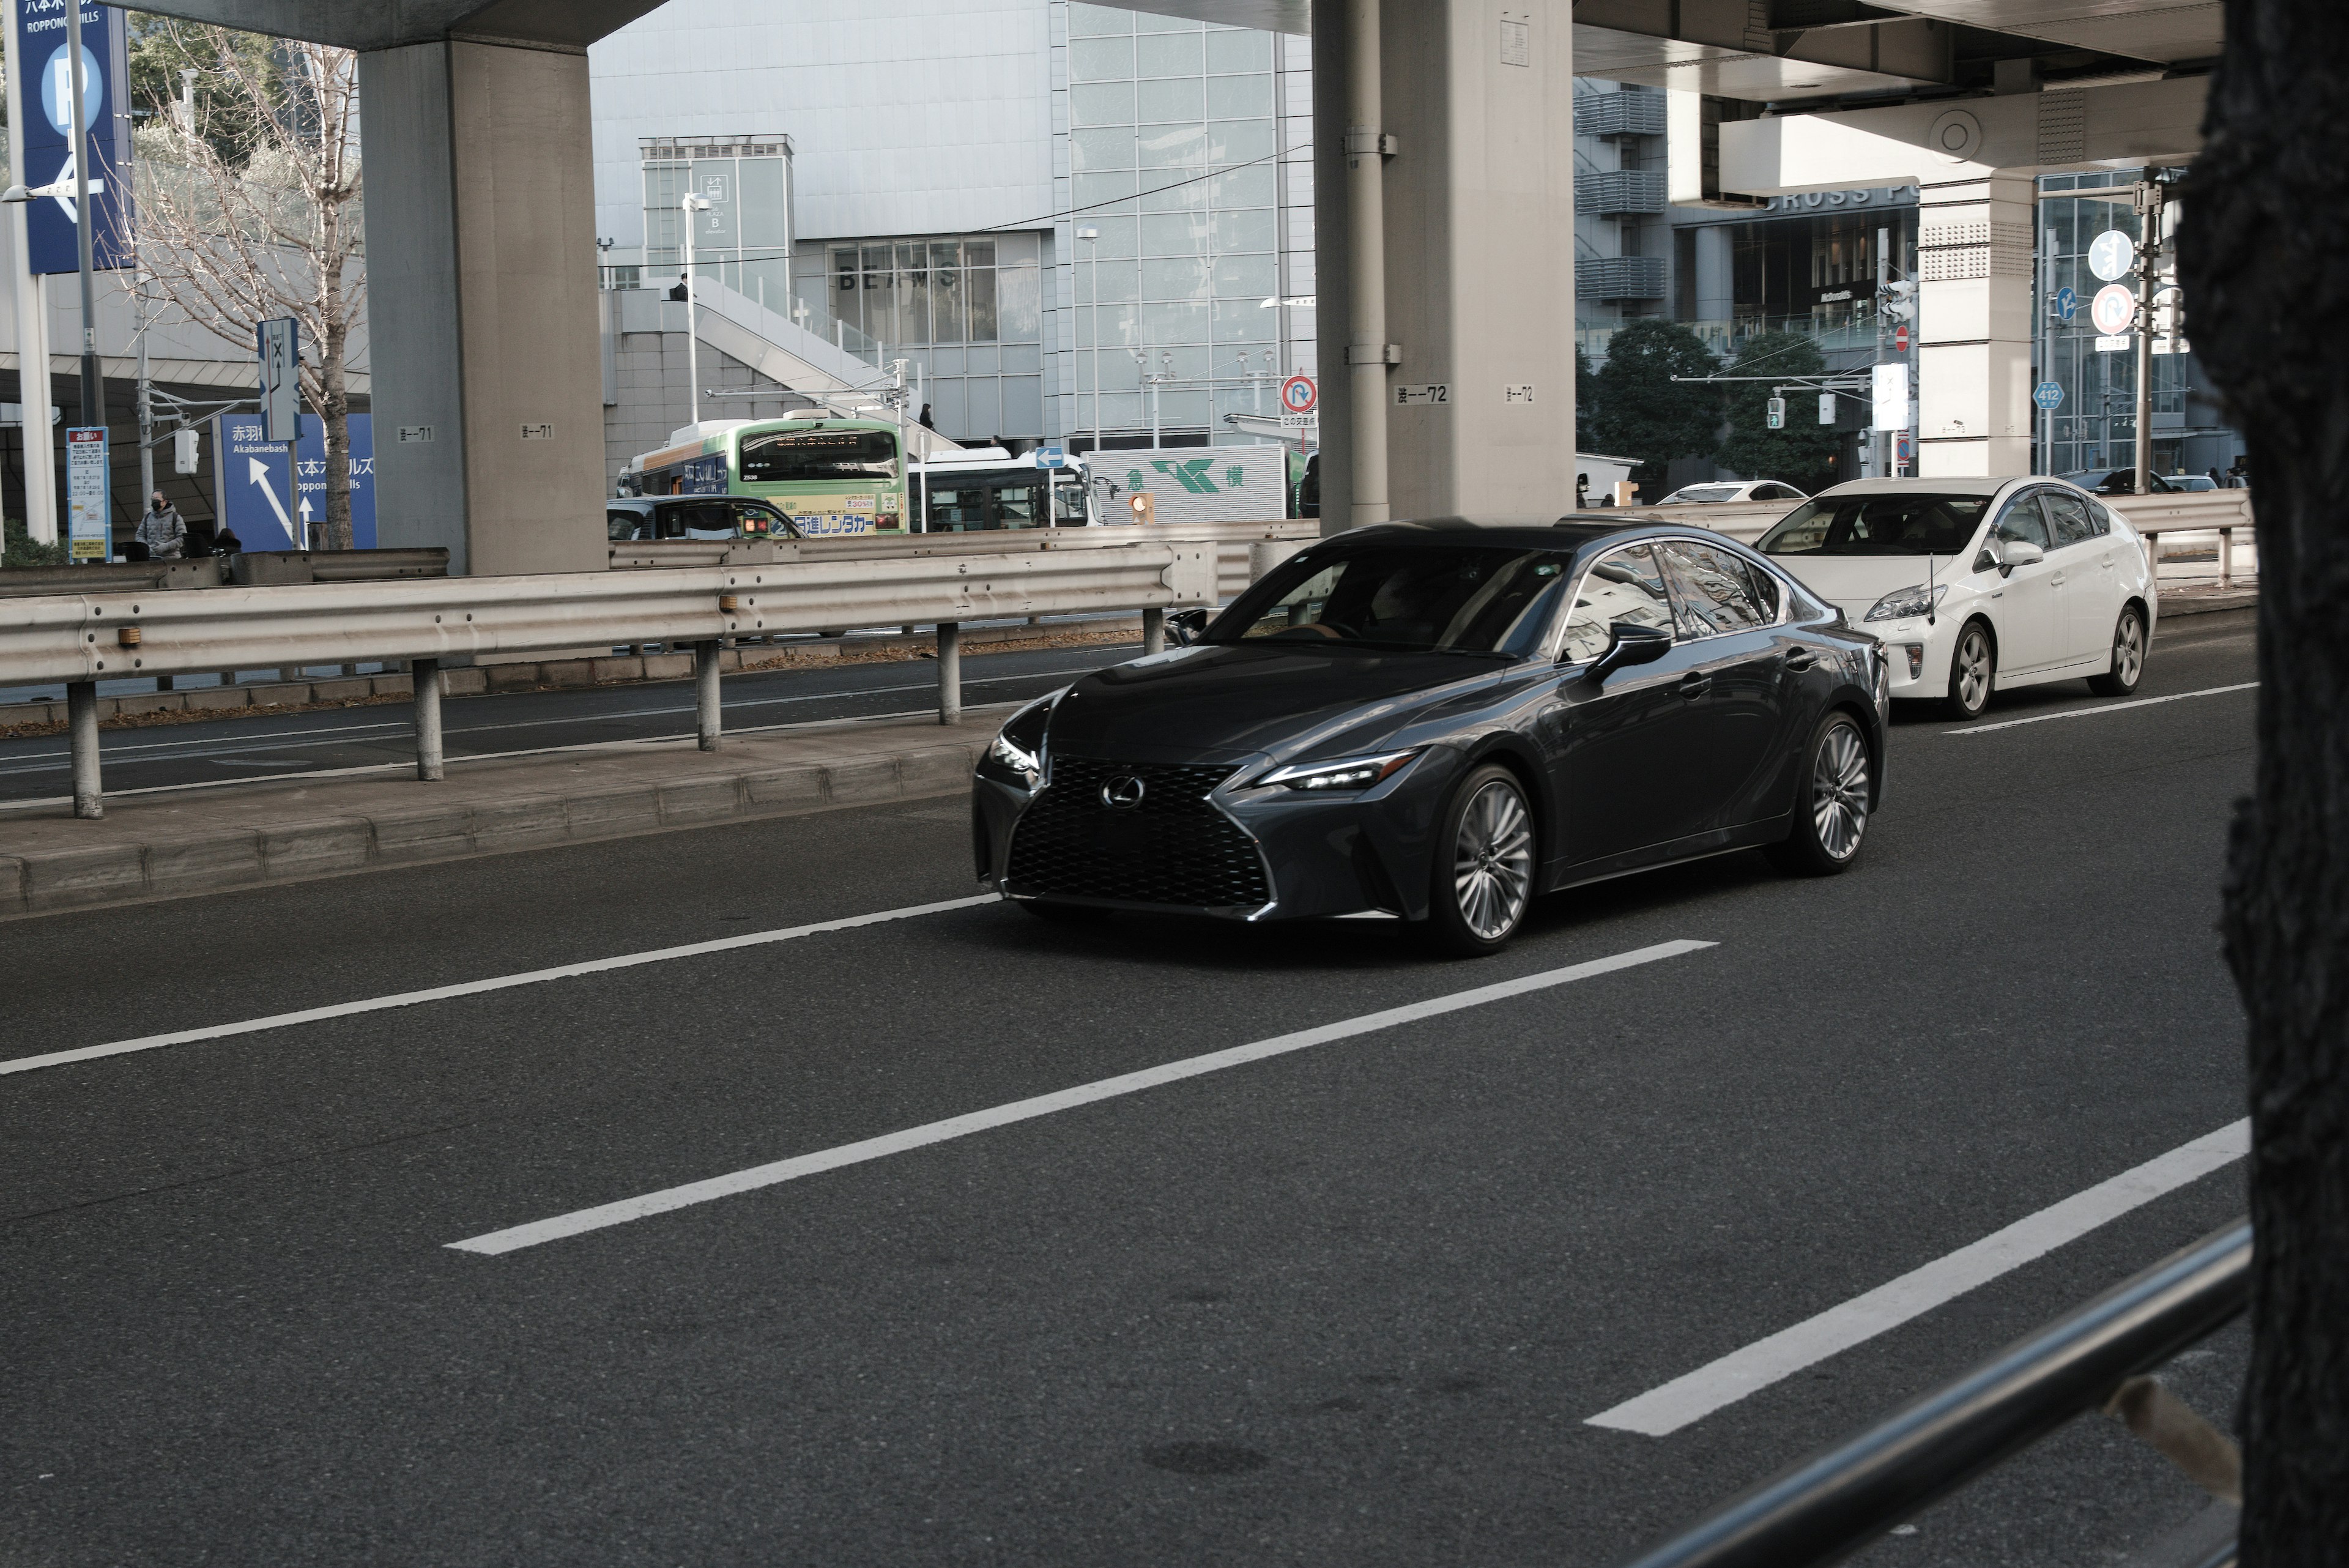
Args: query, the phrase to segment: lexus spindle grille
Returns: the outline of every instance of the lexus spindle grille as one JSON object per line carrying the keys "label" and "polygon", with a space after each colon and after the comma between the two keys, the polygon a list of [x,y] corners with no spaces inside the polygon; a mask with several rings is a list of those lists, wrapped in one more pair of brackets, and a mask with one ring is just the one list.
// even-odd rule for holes
{"label": "lexus spindle grille", "polygon": [[1009,890],[1020,895],[1069,897],[1177,907],[1256,909],[1271,898],[1262,860],[1251,837],[1204,798],[1234,770],[1219,767],[1120,763],[1058,754],[1050,761],[1050,782],[1019,820],[1011,845],[1006,879]]}

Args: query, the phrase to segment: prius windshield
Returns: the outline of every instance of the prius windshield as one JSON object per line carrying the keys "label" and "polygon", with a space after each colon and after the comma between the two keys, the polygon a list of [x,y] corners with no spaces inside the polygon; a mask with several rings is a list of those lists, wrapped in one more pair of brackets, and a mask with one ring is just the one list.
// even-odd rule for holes
{"label": "prius windshield", "polygon": [[1992,501],[1987,495],[1881,493],[1819,497],[1803,504],[1768,532],[1757,545],[1763,554],[1778,556],[1914,556],[1960,554],[1971,541]]}
{"label": "prius windshield", "polygon": [[1282,642],[1389,651],[1519,655],[1536,649],[1562,595],[1571,552],[1465,545],[1323,546],[1287,562],[1252,587],[1219,617],[1202,639],[1208,643]]}

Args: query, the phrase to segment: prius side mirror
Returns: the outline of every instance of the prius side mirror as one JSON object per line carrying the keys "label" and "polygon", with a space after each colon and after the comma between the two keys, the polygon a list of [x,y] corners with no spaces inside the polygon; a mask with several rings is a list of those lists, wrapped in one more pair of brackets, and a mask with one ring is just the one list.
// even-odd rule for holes
{"label": "prius side mirror", "polygon": [[2017,566],[2037,564],[2044,560],[2044,551],[2035,544],[2022,539],[2007,539],[2001,543],[1999,562],[2002,574],[2009,575]]}
{"label": "prius side mirror", "polygon": [[1602,683],[1611,674],[1619,670],[1655,661],[1671,649],[1672,636],[1662,628],[1625,620],[1611,622],[1609,646],[1586,673],[1594,683]]}

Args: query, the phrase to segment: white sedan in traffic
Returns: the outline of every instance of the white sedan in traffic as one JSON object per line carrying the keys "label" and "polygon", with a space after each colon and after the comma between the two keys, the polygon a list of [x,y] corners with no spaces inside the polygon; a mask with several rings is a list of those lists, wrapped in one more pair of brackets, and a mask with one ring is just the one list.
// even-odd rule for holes
{"label": "white sedan in traffic", "polygon": [[1657,504],[1714,504],[1777,501],[1795,502],[1806,498],[1804,493],[1793,486],[1774,481],[1758,481],[1705,483],[1686,486],[1666,496]]}
{"label": "white sedan in traffic", "polygon": [[1958,718],[1978,717],[1993,691],[2085,677],[2100,695],[2126,696],[2141,678],[2158,607],[2143,539],[2104,503],[2075,485],[2047,478],[1862,480],[1831,487],[1788,514],[1764,535],[1756,547],[1888,647],[1893,699],[1940,699]]}

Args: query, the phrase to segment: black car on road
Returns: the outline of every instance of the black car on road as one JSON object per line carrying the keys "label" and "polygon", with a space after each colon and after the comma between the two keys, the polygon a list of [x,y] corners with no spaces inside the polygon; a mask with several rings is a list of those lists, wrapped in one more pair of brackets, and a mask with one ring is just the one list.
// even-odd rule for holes
{"label": "black car on road", "polygon": [[1545,526],[1440,520],[1356,529],[1308,546],[1252,586],[1188,645],[1099,671],[1014,713],[978,766],[973,806],[977,871],[1009,898],[1047,918],[1090,919],[1103,909],[1186,911],[1250,920],[1386,912],[1417,923],[1445,950],[1491,952],[1514,935],[1534,895],[1696,857],[1761,846],[1787,871],[1829,875],[1852,864],[1881,794],[1888,683],[1879,645],[1764,558],[1721,535],[1682,526],[1622,526],[1578,515]]}
{"label": "black car on road", "polygon": [[788,515],[768,502],[749,497],[727,495],[692,495],[667,497],[620,497],[606,500],[608,540],[612,542],[675,539],[716,540],[737,538],[796,538],[802,535]]}

